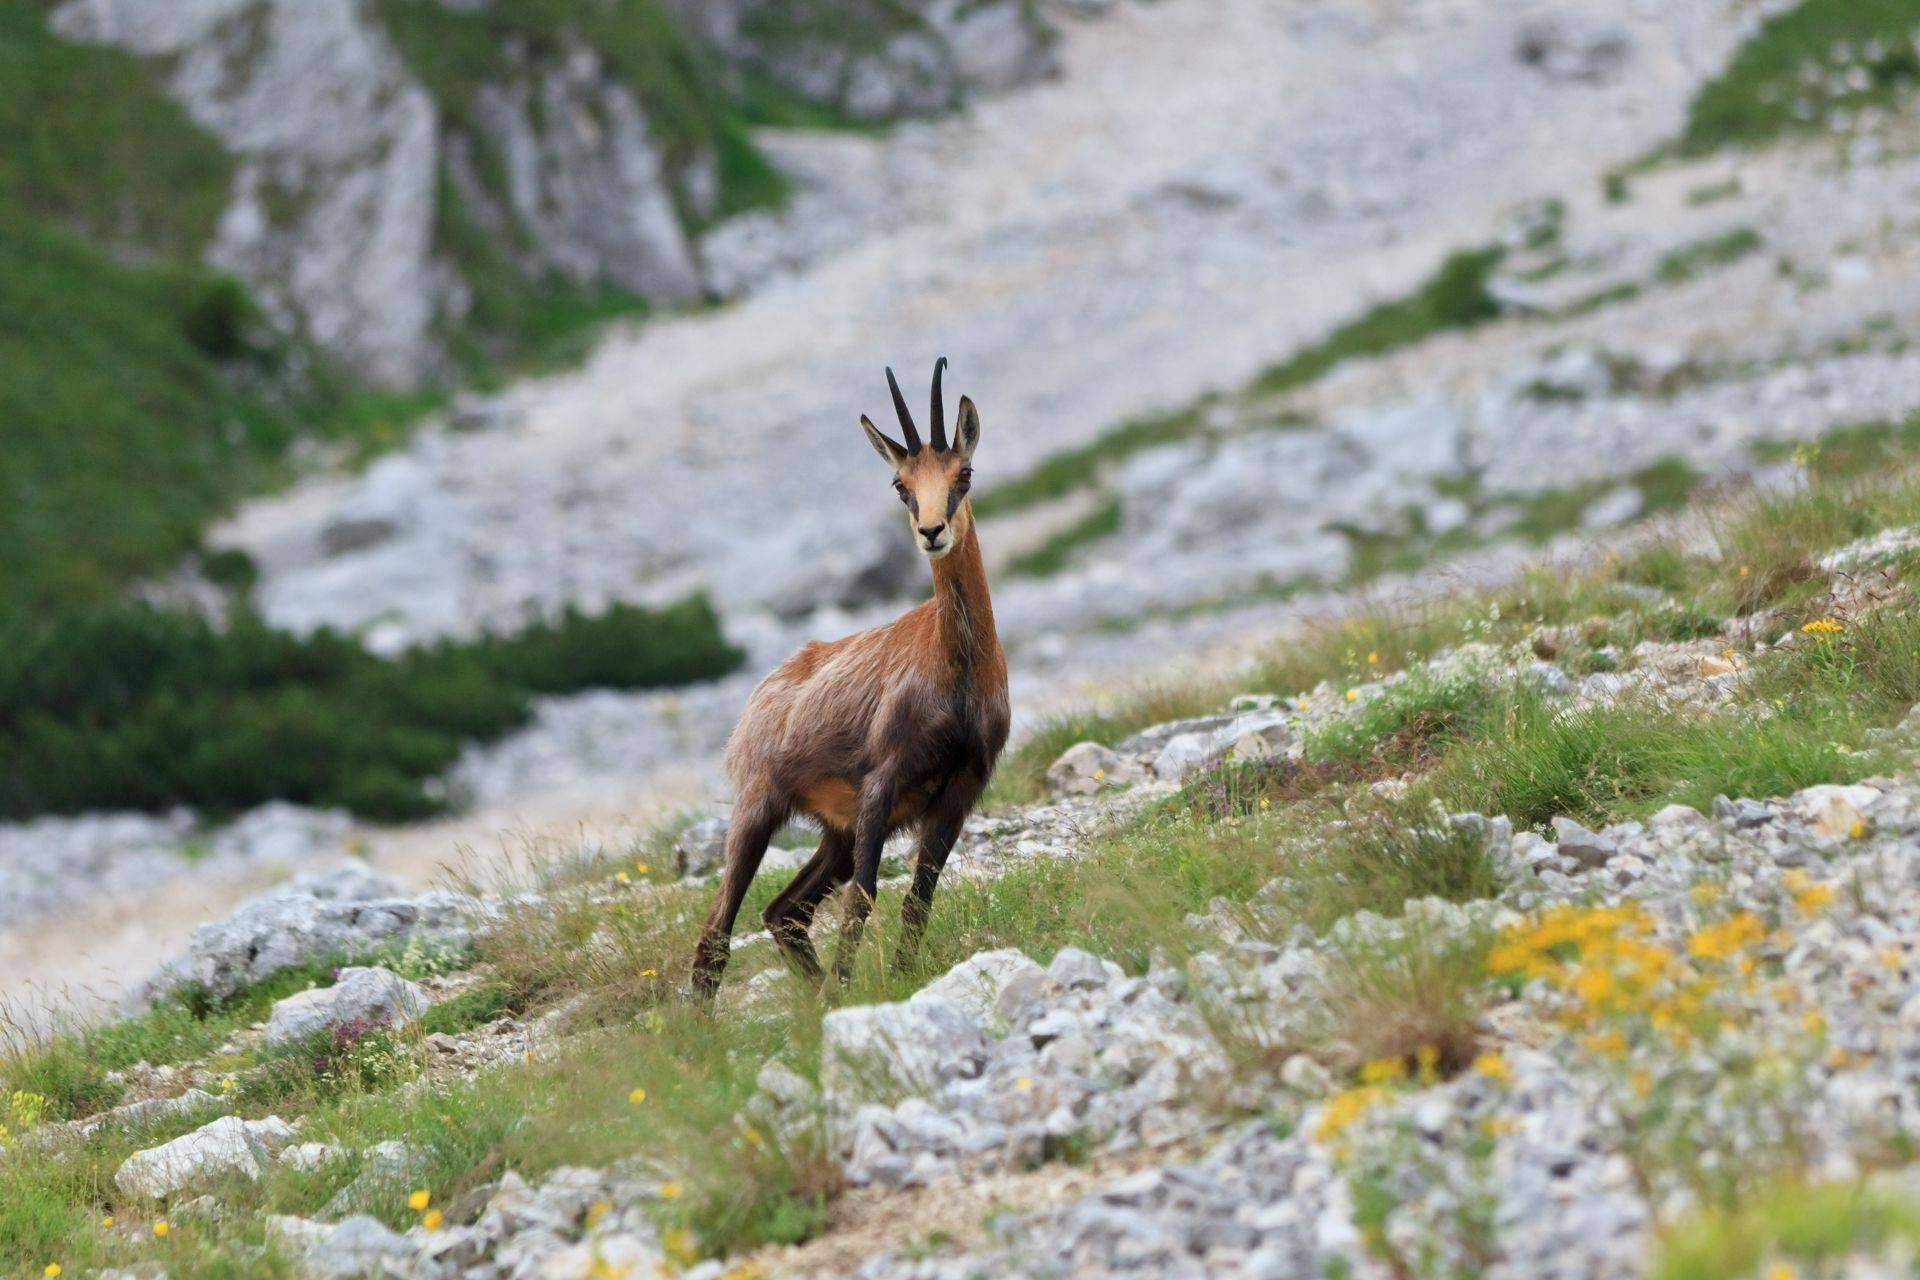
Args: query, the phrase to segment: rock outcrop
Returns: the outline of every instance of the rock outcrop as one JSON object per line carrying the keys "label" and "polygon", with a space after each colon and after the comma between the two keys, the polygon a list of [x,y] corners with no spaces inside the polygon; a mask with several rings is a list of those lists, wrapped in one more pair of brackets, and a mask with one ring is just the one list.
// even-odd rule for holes
{"label": "rock outcrop", "polygon": [[299,327],[373,381],[399,385],[417,379],[433,362],[432,320],[447,298],[448,281],[433,260],[438,117],[430,97],[411,77],[365,6],[349,0],[220,0],[188,5],[150,5],[141,0],[70,0],[52,14],[53,27],[68,38],[111,43],[167,61],[169,92],[239,159],[233,198],[207,254],[211,262],[248,282],[279,321]]}

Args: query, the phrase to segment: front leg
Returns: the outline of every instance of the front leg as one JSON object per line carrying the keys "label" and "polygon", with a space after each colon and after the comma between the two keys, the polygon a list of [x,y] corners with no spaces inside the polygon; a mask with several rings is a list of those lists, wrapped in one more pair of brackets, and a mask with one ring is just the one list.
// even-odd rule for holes
{"label": "front leg", "polygon": [[897,789],[896,780],[890,772],[875,769],[863,782],[856,816],[852,876],[846,888],[841,931],[834,959],[834,975],[843,984],[848,980],[867,916],[871,913],[877,892],[878,871]]}
{"label": "front leg", "polygon": [[935,798],[923,823],[915,860],[912,886],[902,906],[902,934],[894,957],[895,970],[905,971],[914,963],[929,914],[933,895],[946,861],[982,788],[973,778],[967,777],[950,780]]}

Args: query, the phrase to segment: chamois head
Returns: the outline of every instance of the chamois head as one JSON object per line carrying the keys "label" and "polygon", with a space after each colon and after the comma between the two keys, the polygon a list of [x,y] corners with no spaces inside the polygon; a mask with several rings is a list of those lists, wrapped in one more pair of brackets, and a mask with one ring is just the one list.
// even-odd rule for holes
{"label": "chamois head", "polygon": [[885,373],[906,443],[904,447],[884,434],[863,414],[860,421],[871,445],[895,472],[894,487],[907,512],[915,543],[930,560],[942,558],[971,530],[972,514],[967,498],[972,478],[971,459],[979,437],[979,414],[969,398],[961,396],[952,442],[946,436],[941,380],[946,358],[936,361],[932,382],[929,441],[922,442],[890,367]]}

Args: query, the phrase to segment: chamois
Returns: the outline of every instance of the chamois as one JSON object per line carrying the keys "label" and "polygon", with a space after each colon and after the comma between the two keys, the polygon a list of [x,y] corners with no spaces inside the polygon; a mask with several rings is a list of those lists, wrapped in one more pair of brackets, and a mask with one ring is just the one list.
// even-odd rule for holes
{"label": "chamois", "polygon": [[821,843],[803,869],[766,909],[763,920],[795,969],[815,979],[822,973],[808,933],[817,906],[837,885],[848,883],[834,972],[844,982],[874,900],[883,845],[892,832],[912,826],[919,833],[912,884],[902,910],[903,931],[896,963],[908,964],[916,951],[939,875],[967,815],[987,784],[1010,729],[1007,678],[968,495],[981,423],[971,399],[961,396],[952,443],[946,438],[941,379],[944,356],[933,367],[929,440],[923,444],[890,367],[885,373],[906,445],[894,442],[862,414],[860,422],[869,443],[893,471],[893,488],[906,509],[910,533],[932,568],[934,597],[887,624],[831,642],[809,642],[754,688],[725,750],[725,768],[737,791],[721,886],[695,953],[694,989],[709,998],[720,984],[736,914],[773,834],[795,813],[810,817],[822,827]]}

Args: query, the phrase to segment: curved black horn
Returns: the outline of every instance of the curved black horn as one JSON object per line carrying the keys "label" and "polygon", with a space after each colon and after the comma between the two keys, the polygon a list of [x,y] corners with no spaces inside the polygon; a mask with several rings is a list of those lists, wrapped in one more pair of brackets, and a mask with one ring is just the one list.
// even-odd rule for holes
{"label": "curved black horn", "polygon": [[942,390],[942,373],[948,360],[943,356],[937,359],[933,374],[931,397],[930,428],[931,445],[935,451],[944,452],[948,447],[946,439]]}
{"label": "curved black horn", "polygon": [[922,448],[922,441],[909,412],[892,370],[887,366],[886,376],[893,401],[904,435],[908,452],[917,454]]}

